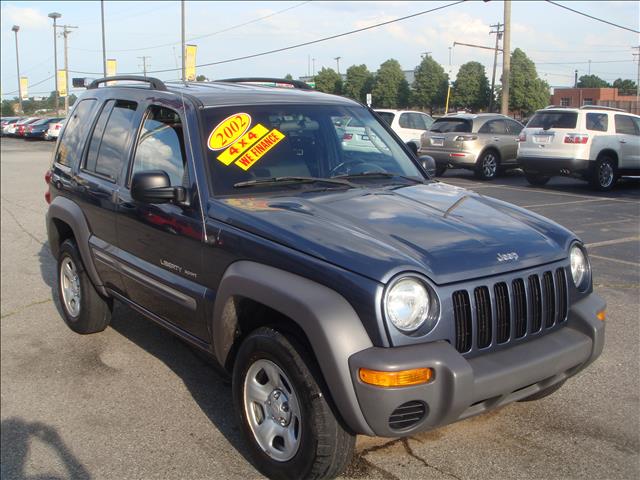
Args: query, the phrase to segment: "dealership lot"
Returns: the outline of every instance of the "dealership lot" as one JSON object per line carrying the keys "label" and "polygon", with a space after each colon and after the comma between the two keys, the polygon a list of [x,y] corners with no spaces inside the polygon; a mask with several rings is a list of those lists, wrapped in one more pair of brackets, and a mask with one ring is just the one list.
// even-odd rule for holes
{"label": "dealership lot", "polygon": [[[2,478],[201,478],[255,478],[259,476],[247,461],[233,415],[230,387],[210,366],[177,339],[123,306],[118,306],[111,327],[99,335],[81,337],[66,329],[51,293],[55,290],[55,265],[46,245],[44,189],[43,175],[50,161],[52,144],[2,138],[1,153],[2,226],[1,362]],[[359,438],[357,457],[345,476],[349,478],[637,478],[640,473],[639,458],[640,383],[638,379],[640,295],[640,181],[628,179],[606,194],[592,192],[584,182],[554,177],[546,188],[531,188],[520,174],[510,174],[490,183],[476,181],[469,172],[449,171],[441,180],[527,207],[574,230],[589,245],[596,289],[608,302],[608,328],[604,354],[592,367],[570,381],[560,392],[538,402],[514,404],[492,413],[403,440]]]}

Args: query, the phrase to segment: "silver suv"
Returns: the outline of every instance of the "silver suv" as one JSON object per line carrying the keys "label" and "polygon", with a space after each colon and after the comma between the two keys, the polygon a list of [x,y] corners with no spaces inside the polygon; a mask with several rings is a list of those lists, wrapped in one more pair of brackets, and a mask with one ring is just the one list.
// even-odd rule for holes
{"label": "silver suv", "polygon": [[580,108],[567,108],[552,106],[536,112],[520,135],[518,158],[527,179],[533,185],[545,185],[553,175],[573,176],[589,181],[595,189],[603,191],[610,190],[621,175],[640,175],[640,116],[630,114],[622,110],[596,106],[584,106]]}
{"label": "silver suv", "polygon": [[495,178],[500,170],[519,167],[516,162],[518,142],[518,136],[523,128],[522,124],[504,115],[488,113],[489,114],[455,114],[442,117],[436,120],[428,131],[421,135],[421,145],[418,154],[431,156],[435,159],[437,167],[436,174],[441,176],[448,167],[470,169],[475,171],[477,177],[486,180]]}

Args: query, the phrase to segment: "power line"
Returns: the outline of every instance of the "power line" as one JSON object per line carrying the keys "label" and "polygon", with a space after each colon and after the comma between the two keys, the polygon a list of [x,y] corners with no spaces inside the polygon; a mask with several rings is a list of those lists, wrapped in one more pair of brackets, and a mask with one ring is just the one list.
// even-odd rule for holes
{"label": "power line", "polygon": [[633,62],[633,60],[618,60],[596,61],[586,61],[564,62],[533,62],[539,65],[567,65],[586,64],[591,63],[596,64],[596,63],[600,64],[617,63],[626,63]]}
{"label": "power line", "polygon": [[[28,86],[31,88],[35,87],[49,80],[54,78],[54,75],[51,75],[51,76],[44,79],[40,81]],[[19,93],[19,91],[17,89],[16,91],[8,92],[3,94],[3,96],[13,95],[14,94]]]}
{"label": "power line", "polygon": [[[247,55],[230,59],[200,64],[196,66],[198,68],[229,63],[281,52],[298,48],[358,33],[419,16],[430,13],[450,7],[466,2],[468,0],[457,0],[457,1],[444,5],[387,21],[361,28],[341,33],[306,42],[254,54]],[[146,73],[163,73],[177,71],[181,68],[175,68],[173,69],[167,69],[151,71]],[[93,75],[100,74],[95,72],[69,71],[73,73]],[[123,74],[134,75],[141,72],[132,72]]]}
{"label": "power line", "polygon": [[588,14],[571,8],[551,0],[545,0],[549,3],[559,7],[594,20],[616,27],[621,29],[640,34],[640,31],[605,20]]}

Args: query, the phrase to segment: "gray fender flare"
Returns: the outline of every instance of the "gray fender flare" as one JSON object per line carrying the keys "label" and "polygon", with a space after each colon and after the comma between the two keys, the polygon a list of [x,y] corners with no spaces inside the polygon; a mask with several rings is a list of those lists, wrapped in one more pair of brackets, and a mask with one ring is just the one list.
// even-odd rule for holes
{"label": "gray fender flare", "polygon": [[233,312],[233,296],[242,296],[263,304],[289,317],[303,330],[312,347],[333,400],[344,421],[355,433],[375,435],[362,414],[356,395],[349,367],[349,359],[351,355],[371,347],[372,343],[358,316],[349,303],[338,293],[306,278],[272,267],[249,261],[238,261],[229,266],[222,279],[216,296],[212,329],[214,354],[221,365],[225,365],[233,342],[236,329],[235,316],[228,314]]}
{"label": "gray fender flare", "polygon": [[59,254],[59,239],[57,233],[57,228],[54,223],[55,218],[69,225],[75,237],[77,246],[86,271],[97,291],[104,296],[108,296],[106,291],[95,267],[91,254],[89,244],[89,239],[92,235],[85,217],[79,206],[74,202],[65,197],[57,196],[49,206],[46,217],[49,247],[53,256],[57,259]]}

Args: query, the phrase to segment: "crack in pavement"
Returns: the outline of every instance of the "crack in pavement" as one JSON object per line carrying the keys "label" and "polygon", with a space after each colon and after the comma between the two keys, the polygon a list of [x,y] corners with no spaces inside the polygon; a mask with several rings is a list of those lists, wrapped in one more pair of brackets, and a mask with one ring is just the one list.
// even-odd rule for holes
{"label": "crack in pavement", "polygon": [[5,318],[22,312],[26,310],[31,307],[53,301],[52,298],[47,298],[49,299],[35,301],[23,306],[18,309],[4,314],[0,316],[0,320]]}
{"label": "crack in pavement", "polygon": [[401,441],[408,455],[417,460],[426,466],[435,470],[442,474],[453,478],[457,480],[462,480],[461,478],[452,473],[443,470],[435,466],[430,464],[425,460],[416,454],[415,454],[413,450],[409,444],[409,438],[402,438]]}
{"label": "crack in pavement", "polygon": [[0,197],[2,201],[18,207],[22,209],[30,211],[31,212],[41,215],[44,213],[40,210],[37,210],[27,206],[22,205],[18,203],[3,196]]}
{"label": "crack in pavement", "polygon": [[33,234],[26,229],[18,220],[14,214],[7,208],[3,206],[2,205],[2,209],[8,213],[9,215],[23,232],[24,233],[37,243],[43,246],[46,242],[43,241],[39,239]]}

